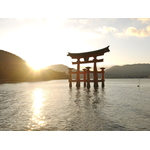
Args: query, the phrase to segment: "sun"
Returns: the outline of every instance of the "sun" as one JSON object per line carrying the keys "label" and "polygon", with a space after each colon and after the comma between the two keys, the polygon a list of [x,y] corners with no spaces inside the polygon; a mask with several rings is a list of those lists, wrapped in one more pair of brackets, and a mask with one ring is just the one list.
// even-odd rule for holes
{"label": "sun", "polygon": [[32,64],[30,65],[32,69],[37,70],[39,70],[43,68],[43,67],[37,64]]}
{"label": "sun", "polygon": [[28,64],[33,70],[37,71],[43,69],[47,67],[48,66],[44,63],[32,61],[30,62],[28,62]]}
{"label": "sun", "polygon": [[35,71],[37,71],[43,69],[48,69],[46,68],[55,63],[55,57],[53,55],[49,56],[49,54],[45,52],[44,54],[42,53],[35,53],[34,55],[34,53],[28,56],[27,57],[26,61],[29,67],[33,69]]}

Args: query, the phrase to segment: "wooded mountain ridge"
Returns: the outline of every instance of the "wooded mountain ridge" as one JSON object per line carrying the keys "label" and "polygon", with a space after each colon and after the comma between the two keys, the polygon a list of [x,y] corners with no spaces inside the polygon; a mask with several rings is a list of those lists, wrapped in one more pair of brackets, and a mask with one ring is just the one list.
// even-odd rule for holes
{"label": "wooded mountain ridge", "polygon": [[21,58],[13,54],[6,51],[0,50],[0,83],[13,82],[33,81],[41,81],[57,79],[64,79],[68,78],[68,75],[66,73],[52,70],[53,69],[43,69],[38,71],[34,71],[32,68],[27,65],[26,61],[25,61]]}
{"label": "wooded mountain ridge", "polygon": [[131,65],[118,66],[114,66],[108,69],[106,69],[105,76],[105,77],[110,78],[146,78],[150,76],[150,64],[129,64]]}
{"label": "wooded mountain ridge", "polygon": [[[23,59],[13,54],[6,51],[0,50],[0,83],[8,82],[12,82],[33,81],[40,81],[58,79],[67,79],[69,78],[68,71],[68,66],[66,66],[62,64],[52,65],[46,68],[39,71],[35,71],[30,67],[27,64]],[[145,78],[150,77],[150,64],[131,64],[133,65],[116,66],[110,67],[112,68],[105,69],[105,78]],[[76,71],[75,68],[74,71]],[[91,76],[92,78],[92,73]]]}
{"label": "wooded mountain ridge", "polygon": [[[129,65],[117,66],[113,66],[107,69],[106,67],[105,71],[105,78],[146,78],[150,76],[150,64],[129,64],[131,65],[127,64]],[[64,65],[60,64],[56,65],[53,65],[48,67],[56,71],[67,72],[68,72],[68,67]]]}

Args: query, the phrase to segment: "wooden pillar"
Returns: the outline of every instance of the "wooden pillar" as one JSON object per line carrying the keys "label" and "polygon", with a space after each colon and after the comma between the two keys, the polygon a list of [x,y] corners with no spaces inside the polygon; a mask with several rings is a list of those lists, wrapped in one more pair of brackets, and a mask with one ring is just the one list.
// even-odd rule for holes
{"label": "wooden pillar", "polygon": [[101,69],[100,67],[102,75],[102,80],[101,78],[102,82],[102,88],[105,86],[104,81],[105,83],[104,73],[105,73],[104,69],[106,69],[102,67]]}
{"label": "wooden pillar", "polygon": [[89,90],[90,86],[90,70],[88,70],[92,67],[86,67],[87,71],[87,87]]}
{"label": "wooden pillar", "polygon": [[77,82],[76,83],[76,87],[80,87],[80,58],[77,58],[77,74],[76,78]]}
{"label": "wooden pillar", "polygon": [[98,76],[96,63],[97,61],[96,57],[98,56],[94,56],[94,88],[98,88]]}
{"label": "wooden pillar", "polygon": [[72,69],[74,68],[68,68],[69,72],[68,70],[69,74],[69,86],[71,89],[72,85]]}
{"label": "wooden pillar", "polygon": [[86,69],[83,69],[84,73],[84,87],[86,87]]}

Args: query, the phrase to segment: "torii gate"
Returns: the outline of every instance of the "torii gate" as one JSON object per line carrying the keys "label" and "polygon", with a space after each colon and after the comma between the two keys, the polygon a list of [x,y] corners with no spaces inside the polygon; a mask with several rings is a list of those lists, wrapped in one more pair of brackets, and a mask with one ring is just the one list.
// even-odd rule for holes
{"label": "torii gate", "polygon": [[[85,87],[87,82],[87,88],[90,88],[90,82],[94,82],[94,88],[97,88],[98,86],[98,82],[102,82],[102,87],[104,87],[104,80],[105,82],[104,75],[104,69],[106,68],[101,68],[101,71],[97,71],[97,68],[96,63],[99,62],[103,62],[103,59],[97,59],[97,56],[103,56],[104,54],[105,53],[110,51],[109,49],[109,45],[108,47],[105,47],[105,48],[93,51],[80,53],[69,53],[69,51],[67,56],[69,56],[73,59],[77,59],[77,61],[76,62],[72,62],[72,64],[77,64],[77,72],[73,72],[72,69],[74,68],[69,68],[69,72],[70,76],[69,81],[69,86],[72,87],[72,82],[76,82],[76,86],[79,87],[80,87],[80,82],[84,81],[84,85]],[[86,69],[83,69],[83,72],[80,71],[80,64],[84,64],[85,63],[94,63],[94,70],[92,71],[90,71],[90,67],[86,67]],[[98,73],[102,73],[102,79],[100,80],[98,80]],[[77,80],[72,80],[72,74],[77,74],[76,79]],[[90,73],[93,73],[94,75],[94,79],[92,80],[90,80]],[[80,74],[84,74],[84,80],[81,80],[80,78]],[[93,57],[93,60],[89,60],[90,57]],[[83,60],[85,61],[80,61],[81,58],[85,59]]]}

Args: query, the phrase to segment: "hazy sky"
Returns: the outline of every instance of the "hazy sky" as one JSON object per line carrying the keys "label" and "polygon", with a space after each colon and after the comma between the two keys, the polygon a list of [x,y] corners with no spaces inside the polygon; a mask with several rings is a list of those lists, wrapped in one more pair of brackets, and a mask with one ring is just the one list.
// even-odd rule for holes
{"label": "hazy sky", "polygon": [[[71,58],[67,56],[67,52],[84,52],[88,51],[97,50],[105,47],[110,46],[110,52],[104,54],[104,62],[99,64],[100,66],[105,65],[121,65],[125,64],[146,63],[150,63],[150,19],[142,18],[121,18],[101,18],[84,18],[86,19],[78,18],[72,18],[68,19],[63,17],[61,18],[28,19],[26,18],[6,18],[8,19],[2,18],[0,20],[0,49],[6,50],[19,56],[28,62],[33,65],[36,63],[42,66],[48,66],[54,64],[62,64],[66,65],[71,66]],[[42,63],[38,63],[42,61]]]}

